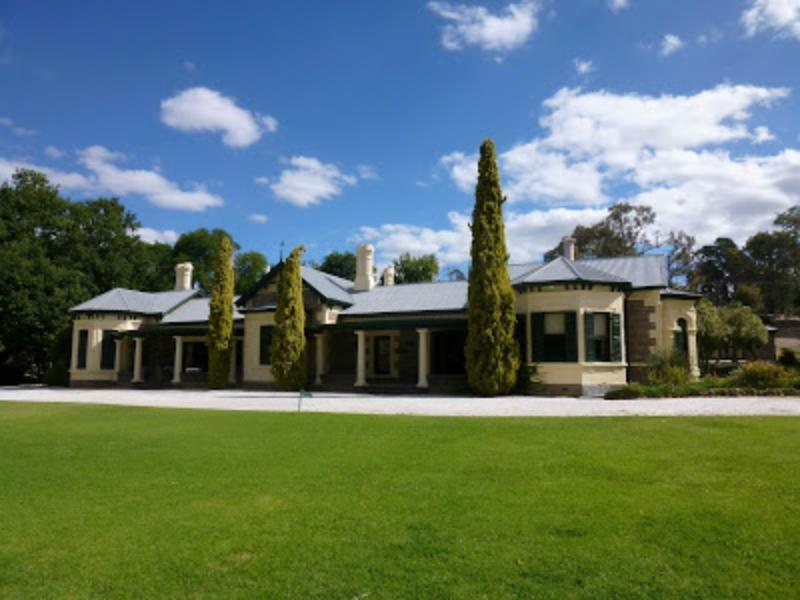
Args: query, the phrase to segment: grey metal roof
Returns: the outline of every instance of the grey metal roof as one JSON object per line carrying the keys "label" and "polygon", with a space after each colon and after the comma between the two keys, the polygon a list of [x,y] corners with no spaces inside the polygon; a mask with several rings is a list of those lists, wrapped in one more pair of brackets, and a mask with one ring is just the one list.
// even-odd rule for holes
{"label": "grey metal roof", "polygon": [[342,312],[342,316],[348,316],[378,314],[430,312],[440,312],[460,310],[465,310],[467,303],[467,282],[463,281],[410,284],[401,284],[390,286],[380,286],[364,292],[356,292],[352,294],[353,305]]}
{"label": "grey metal roof", "polygon": [[[194,298],[182,305],[162,319],[160,323],[164,325],[168,325],[190,323],[200,323],[207,322],[209,318],[210,306],[210,298]],[[234,300],[234,309],[233,316],[234,320],[239,320],[243,319],[243,315],[237,311]]]}
{"label": "grey metal roof", "polygon": [[304,281],[327,299],[337,301],[344,304],[349,305],[353,303],[353,299],[350,293],[354,284],[350,281],[306,266],[301,266],[301,275]]}
{"label": "grey metal roof", "polygon": [[512,281],[513,284],[531,283],[538,284],[553,282],[566,282],[573,281],[615,283],[627,283],[627,280],[606,271],[598,269],[583,262],[574,262],[564,257],[559,257],[547,263],[522,274]]}
{"label": "grey metal roof", "polygon": [[70,309],[70,312],[109,312],[132,313],[148,315],[161,315],[169,312],[199,292],[195,290],[159,292],[144,292],[120,288],[115,288]]}
{"label": "grey metal roof", "polygon": [[664,255],[649,255],[647,256],[592,259],[576,261],[577,263],[589,265],[620,277],[630,282],[633,288],[668,287],[668,280]]}
{"label": "grey metal roof", "polygon": [[663,297],[681,298],[688,299],[698,299],[703,297],[702,294],[697,293],[685,290],[681,290],[672,288],[666,288],[661,290],[660,295]]}

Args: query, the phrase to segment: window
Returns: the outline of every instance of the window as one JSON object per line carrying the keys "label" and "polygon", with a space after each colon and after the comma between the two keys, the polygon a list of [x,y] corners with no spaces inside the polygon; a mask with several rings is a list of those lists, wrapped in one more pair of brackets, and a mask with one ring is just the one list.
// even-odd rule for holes
{"label": "window", "polygon": [[78,335],[78,344],[76,365],[78,369],[86,369],[88,340],[88,330],[79,330]]}
{"label": "window", "polygon": [[436,374],[465,374],[465,359],[466,331],[460,330],[444,330],[442,331],[432,331],[431,336],[431,360],[432,372]]}
{"label": "window", "polygon": [[533,313],[532,320],[533,358],[535,362],[577,362],[577,332],[576,323],[577,317],[575,312],[550,312],[546,313]]}
{"label": "window", "polygon": [[621,362],[621,352],[620,315],[615,313],[597,312],[585,312],[584,318],[585,360],[589,362]]}
{"label": "window", "polygon": [[684,354],[684,356],[688,355],[688,342],[687,321],[682,318],[677,320],[677,328],[673,333],[674,350],[678,353]]}
{"label": "window", "polygon": [[101,363],[100,368],[104,370],[113,370],[115,365],[116,349],[116,344],[113,335],[113,331],[109,330],[102,331],[101,356]]}
{"label": "window", "polygon": [[271,365],[271,358],[272,326],[260,326],[259,353],[259,365]]}

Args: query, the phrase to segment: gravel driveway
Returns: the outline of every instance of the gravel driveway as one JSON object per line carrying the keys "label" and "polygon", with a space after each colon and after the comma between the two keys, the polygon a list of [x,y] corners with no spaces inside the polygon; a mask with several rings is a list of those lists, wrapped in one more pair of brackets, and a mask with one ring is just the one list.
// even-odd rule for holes
{"label": "gravel driveway", "polygon": [[[640,415],[661,416],[684,415],[800,415],[800,398],[730,397],[610,401],[594,398],[552,398],[518,397],[483,398],[423,395],[417,396],[377,396],[358,394],[315,393],[312,398],[302,398],[302,412],[350,413],[359,414],[397,414],[451,416],[627,416]],[[296,412],[300,397],[293,393],[228,390],[216,391],[194,390],[132,390],[128,389],[86,390],[21,386],[17,387],[0,387],[0,401],[81,403],[152,407],[217,409],[224,410]]]}

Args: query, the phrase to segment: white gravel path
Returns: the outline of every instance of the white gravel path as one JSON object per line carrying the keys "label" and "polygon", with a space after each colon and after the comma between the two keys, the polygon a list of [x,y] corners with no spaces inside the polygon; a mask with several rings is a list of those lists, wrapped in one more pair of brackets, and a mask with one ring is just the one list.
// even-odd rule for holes
{"label": "white gravel path", "polygon": [[[301,411],[306,412],[368,414],[393,414],[451,416],[601,416],[784,415],[800,416],[800,398],[729,397],[610,401],[594,398],[545,398],[523,397],[482,398],[422,395],[418,396],[378,396],[358,394],[314,393],[312,398],[302,398]],[[83,390],[32,386],[0,387],[0,401],[13,401],[51,403],[75,403],[154,407],[257,411],[294,412],[298,410],[298,394],[290,393],[234,390],[213,391],[197,390],[137,390],[123,389]]]}

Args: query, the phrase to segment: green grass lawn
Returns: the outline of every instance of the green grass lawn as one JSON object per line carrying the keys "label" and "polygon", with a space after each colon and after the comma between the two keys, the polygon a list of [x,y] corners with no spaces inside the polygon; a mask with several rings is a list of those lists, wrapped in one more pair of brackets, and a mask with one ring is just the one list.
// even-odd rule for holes
{"label": "green grass lawn", "polygon": [[800,418],[477,419],[248,413],[85,406],[0,403],[0,597],[263,597],[375,598],[446,597],[476,598],[549,597],[797,597],[800,587]]}

